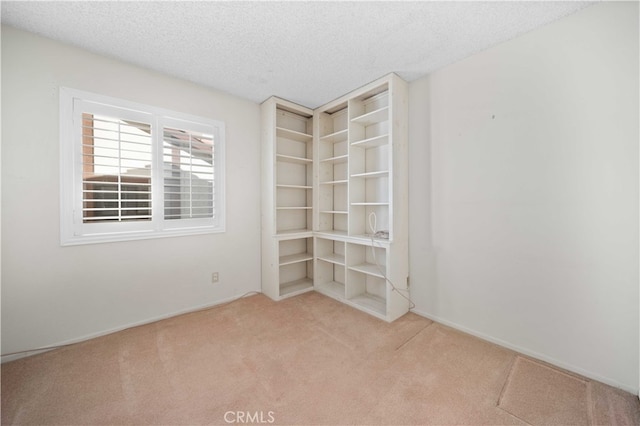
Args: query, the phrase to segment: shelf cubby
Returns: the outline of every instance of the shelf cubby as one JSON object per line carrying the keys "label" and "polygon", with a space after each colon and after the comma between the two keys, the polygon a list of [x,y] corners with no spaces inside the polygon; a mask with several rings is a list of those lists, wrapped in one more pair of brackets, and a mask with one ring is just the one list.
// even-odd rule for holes
{"label": "shelf cubby", "polygon": [[276,208],[278,209],[295,207],[302,208],[312,208],[312,189],[307,186],[299,185],[282,185],[278,184],[276,188]]}
{"label": "shelf cubby", "polygon": [[358,146],[371,147],[389,144],[389,118],[391,111],[389,107],[389,96],[388,89],[383,86],[371,91],[366,92],[359,96],[354,98],[349,103],[350,119],[350,144]]}
{"label": "shelf cubby", "polygon": [[355,294],[349,299],[351,303],[375,316],[385,319],[387,315],[387,301],[385,297],[381,297],[379,294],[370,292],[368,289],[375,287],[381,288],[381,283],[365,283],[361,284],[362,292]]}
{"label": "shelf cubby", "polygon": [[387,120],[390,112],[390,105],[389,84],[384,83],[368,89],[349,99],[350,117],[350,121],[364,124],[368,124],[372,122],[378,122]]}
{"label": "shelf cubby", "polygon": [[317,238],[315,249],[316,257],[321,260],[338,265],[345,266],[345,242],[323,238]]}
{"label": "shelf cubby", "polygon": [[284,239],[279,241],[278,259],[280,296],[293,295],[313,288],[313,237],[304,238]]}
{"label": "shelf cubby", "polygon": [[343,141],[347,139],[348,121],[348,101],[342,101],[330,107],[318,110],[319,113],[316,118],[320,127],[319,133],[318,135],[320,140],[337,141]]}
{"label": "shelf cubby", "polygon": [[276,177],[276,186],[281,185],[304,186],[309,186],[313,187],[312,163],[281,161],[277,161],[276,165],[278,173]]}
{"label": "shelf cubby", "polygon": [[283,266],[296,263],[300,263],[313,260],[313,241],[312,237],[303,238],[281,239],[279,242],[279,258],[278,265]]}
{"label": "shelf cubby", "polygon": [[[353,203],[350,207],[350,212],[349,216],[352,220],[350,222],[349,235],[356,237],[369,239],[376,231],[385,231],[390,232],[389,211],[391,207],[390,204],[361,203],[361,204]],[[375,229],[372,228],[368,220],[372,212],[376,215],[375,225]]]}
{"label": "shelf cubby", "polygon": [[316,243],[315,247],[316,259],[315,289],[320,292],[334,298],[341,300],[345,299],[345,244],[344,242],[316,237]]}
{"label": "shelf cubby", "polygon": [[313,289],[313,281],[312,277],[307,276],[302,278],[280,284],[279,293],[279,297],[289,297],[309,291]]}
{"label": "shelf cubby", "polygon": [[372,276],[380,277],[384,277],[386,273],[386,265],[387,261],[386,254],[386,248],[374,245],[364,244],[358,244],[348,243],[347,245],[348,269]]}
{"label": "shelf cubby", "polygon": [[348,271],[347,280],[346,296],[349,301],[379,316],[386,314],[386,307],[387,287],[385,278],[386,274],[387,252],[385,248],[373,245],[355,244],[347,244]]}
{"label": "shelf cubby", "polygon": [[295,234],[303,232],[313,232],[310,226],[312,218],[311,219],[312,209],[296,209],[276,208],[277,215],[276,220],[276,230],[275,234],[279,236],[280,235]]}
{"label": "shelf cubby", "polygon": [[351,204],[358,203],[389,203],[388,179],[385,176],[378,179],[364,179],[352,178],[350,189],[351,187],[350,196]]}

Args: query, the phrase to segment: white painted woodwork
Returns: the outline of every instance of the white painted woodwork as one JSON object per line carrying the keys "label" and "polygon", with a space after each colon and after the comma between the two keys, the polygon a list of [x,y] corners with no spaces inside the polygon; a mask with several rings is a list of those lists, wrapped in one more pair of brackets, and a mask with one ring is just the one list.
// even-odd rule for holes
{"label": "white painted woodwork", "polygon": [[[407,195],[407,84],[396,75],[390,74],[313,111],[273,96],[262,104],[263,146],[263,266],[262,285],[264,293],[276,301],[312,289],[387,321],[393,321],[409,310],[408,300],[391,288],[385,276],[407,295],[408,270]],[[368,218],[372,212],[376,214],[377,230],[389,231],[389,240],[371,238],[373,233]]]}
{"label": "white painted woodwork", "polygon": [[314,167],[313,154],[313,111],[273,96],[262,104],[262,278],[262,288],[264,293],[275,300],[299,294],[313,289],[313,246],[312,223]]}

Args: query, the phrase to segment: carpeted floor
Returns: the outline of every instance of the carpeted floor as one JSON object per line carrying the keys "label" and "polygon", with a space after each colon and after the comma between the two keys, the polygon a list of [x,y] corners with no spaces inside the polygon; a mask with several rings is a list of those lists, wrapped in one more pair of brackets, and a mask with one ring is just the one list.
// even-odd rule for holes
{"label": "carpeted floor", "polygon": [[206,311],[184,315],[2,365],[2,424],[110,424],[271,424],[492,424],[577,425],[640,424],[640,406],[637,397],[594,381],[568,373],[409,313],[390,325],[314,292],[276,303],[261,294]]}

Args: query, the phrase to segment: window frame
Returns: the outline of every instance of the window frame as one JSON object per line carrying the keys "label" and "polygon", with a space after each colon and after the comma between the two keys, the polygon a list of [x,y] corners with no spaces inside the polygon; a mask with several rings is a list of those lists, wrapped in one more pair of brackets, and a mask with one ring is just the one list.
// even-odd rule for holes
{"label": "window frame", "polygon": [[[225,125],[222,121],[182,113],[126,100],[65,87],[60,87],[60,117],[60,243],[63,246],[204,234],[225,232],[226,201],[225,196]],[[76,122],[83,112],[89,113],[93,112],[74,109],[76,105],[89,104],[97,111],[118,111],[125,115],[124,119],[133,118],[147,120],[151,126],[151,149],[152,153],[151,180],[151,220],[107,223],[84,223],[82,215],[83,156],[82,145],[82,127]],[[213,132],[213,170],[214,174],[213,199],[214,218],[201,219],[164,219],[164,201],[163,154],[164,128],[177,124],[185,124],[189,126],[188,130],[208,130]]]}

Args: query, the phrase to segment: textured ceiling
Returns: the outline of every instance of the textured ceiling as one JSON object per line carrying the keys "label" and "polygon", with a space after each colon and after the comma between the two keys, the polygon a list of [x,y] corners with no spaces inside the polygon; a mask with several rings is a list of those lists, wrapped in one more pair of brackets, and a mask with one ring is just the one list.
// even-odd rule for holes
{"label": "textured ceiling", "polygon": [[258,102],[274,95],[314,108],[390,72],[395,72],[409,81],[489,47],[574,12],[590,4],[586,2],[409,2],[400,1],[360,2],[120,2],[21,2],[1,1],[2,23],[115,58],[221,90]]}

